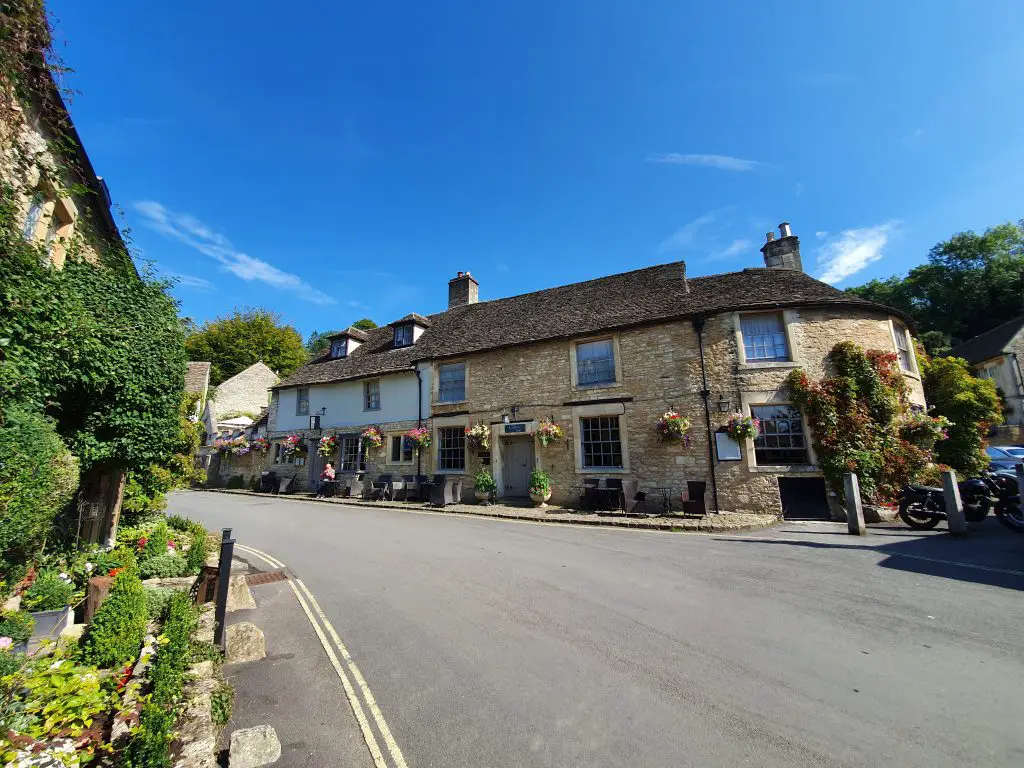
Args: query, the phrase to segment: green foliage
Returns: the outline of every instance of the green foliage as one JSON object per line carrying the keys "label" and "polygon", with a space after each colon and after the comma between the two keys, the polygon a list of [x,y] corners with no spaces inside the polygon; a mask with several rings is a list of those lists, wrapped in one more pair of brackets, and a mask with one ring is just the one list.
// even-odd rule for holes
{"label": "green foliage", "polygon": [[134,659],[139,652],[144,638],[148,616],[147,599],[134,562],[129,562],[116,577],[109,595],[97,611],[88,629],[82,649],[82,656],[85,661],[100,667],[118,667]]}
{"label": "green foliage", "polygon": [[549,475],[545,471],[538,469],[534,469],[531,473],[529,481],[529,492],[544,495],[551,491],[551,483]]}
{"label": "green foliage", "polygon": [[246,486],[244,476],[240,474],[230,476],[226,483],[226,489],[244,489]]}
{"label": "green foliage", "polygon": [[279,316],[265,309],[241,308],[229,315],[204,324],[198,331],[187,338],[185,343],[191,360],[211,361],[211,383],[217,385],[255,363],[262,361],[281,376],[286,376],[308,361],[308,354],[298,331],[291,326],[283,325]]}
{"label": "green foliage", "polygon": [[164,612],[168,604],[171,597],[176,591],[168,588],[143,586],[147,605],[149,619],[155,619],[160,617]]}
{"label": "green foliage", "polygon": [[1002,422],[1001,405],[994,382],[974,377],[967,362],[958,357],[924,359],[922,366],[923,381],[926,398],[931,406],[933,415],[946,417],[952,424],[948,430],[949,438],[936,443],[936,459],[954,469],[963,477],[974,476],[987,467],[989,462],[984,450],[986,446],[985,437],[990,426]]}
{"label": "green foliage", "polygon": [[40,549],[57,516],[72,497],[78,483],[78,465],[54,430],[53,421],[18,407],[7,408],[0,423],[0,580],[12,585],[20,579],[26,566]]}
{"label": "green foliage", "polygon": [[828,360],[835,373],[817,383],[811,382],[802,370],[793,371],[787,379],[787,386],[793,399],[807,418],[813,431],[816,451],[828,485],[843,498],[843,474],[857,472],[862,497],[869,502],[891,500],[929,463],[932,445],[940,429],[931,429],[932,423],[922,425],[910,409],[907,386],[894,354],[873,350],[865,351],[853,342],[842,342],[829,351]]}
{"label": "green foliage", "polygon": [[[14,652],[8,649],[0,649],[0,678],[4,678],[17,672],[24,664],[27,657],[23,654]],[[3,707],[0,705],[0,729],[5,725],[3,715]],[[2,684],[0,684],[0,693],[3,693],[2,688]]]}
{"label": "green foliage", "polygon": [[482,469],[474,476],[474,490],[487,493],[493,493],[497,488],[495,480],[489,471]]}
{"label": "green foliage", "polygon": [[330,341],[329,337],[339,332],[339,330],[329,330],[324,332],[312,331],[305,343],[305,348],[311,360],[327,353],[330,348]]}
{"label": "green foliage", "polygon": [[208,661],[220,662],[224,660],[224,654],[220,647],[211,642],[205,641],[193,640],[190,647],[189,662],[190,665]]}
{"label": "green foliage", "polygon": [[192,532],[192,537],[188,551],[185,553],[187,572],[191,574],[198,574],[205,563],[208,552],[207,532],[200,527],[200,530]]}
{"label": "green foliage", "polygon": [[142,708],[139,727],[133,732],[121,758],[119,768],[169,768],[171,761],[169,752],[176,717],[175,712],[149,700]]}
{"label": "green foliage", "polygon": [[907,276],[872,281],[863,286],[849,289],[851,293],[898,309],[915,319],[920,337],[930,354],[945,354],[953,341],[963,341],[1021,315],[1021,297],[1024,293],[1024,219],[1016,224],[1010,222],[987,229],[981,236],[972,231],[959,233],[932,248],[927,263],[912,269]]}
{"label": "green foliage", "polygon": [[369,318],[363,318],[352,323],[352,327],[366,331],[372,330],[377,328],[379,325]]}
{"label": "green foliage", "polygon": [[170,531],[166,522],[161,521],[150,530],[144,538],[146,543],[143,547],[139,558],[144,569],[145,562],[150,559],[167,555],[170,538]]}
{"label": "green foliage", "polygon": [[170,553],[143,560],[140,566],[143,578],[147,579],[156,578],[175,578],[187,575],[190,569],[186,559],[177,554]]}
{"label": "green foliage", "polygon": [[44,570],[38,575],[24,595],[22,603],[25,609],[32,612],[36,612],[57,610],[68,606],[74,592],[74,587],[70,582],[60,577],[57,572],[50,570]]}
{"label": "green foliage", "polygon": [[9,611],[0,613],[0,637],[10,637],[15,645],[27,641],[31,636],[34,624],[34,620],[27,611]]}
{"label": "green foliage", "polygon": [[225,681],[220,683],[213,691],[211,697],[211,719],[215,725],[222,727],[231,719],[234,691],[230,683]]}

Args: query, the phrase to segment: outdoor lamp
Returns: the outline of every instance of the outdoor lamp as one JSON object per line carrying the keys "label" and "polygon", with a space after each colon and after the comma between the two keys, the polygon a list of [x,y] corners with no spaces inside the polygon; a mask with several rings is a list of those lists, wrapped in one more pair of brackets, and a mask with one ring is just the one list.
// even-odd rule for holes
{"label": "outdoor lamp", "polygon": [[723,413],[729,412],[730,408],[730,401],[722,394],[717,402],[719,411]]}
{"label": "outdoor lamp", "polygon": [[309,426],[310,430],[320,430],[321,426],[321,418],[326,412],[326,407],[322,407],[318,413],[309,416]]}

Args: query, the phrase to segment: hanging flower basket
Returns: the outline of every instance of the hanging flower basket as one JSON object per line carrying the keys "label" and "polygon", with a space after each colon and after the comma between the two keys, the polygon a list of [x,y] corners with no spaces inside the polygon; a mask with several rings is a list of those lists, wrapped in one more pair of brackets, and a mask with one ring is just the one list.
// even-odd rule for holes
{"label": "hanging flower basket", "polygon": [[282,453],[288,456],[297,455],[302,455],[306,454],[308,449],[301,439],[298,435],[293,434],[286,437],[282,443]]}
{"label": "hanging flower basket", "polygon": [[418,427],[410,430],[405,435],[418,449],[423,450],[428,448],[431,444],[431,435],[429,430],[424,427]]}
{"label": "hanging flower basket", "polygon": [[948,429],[953,426],[953,422],[943,416],[931,417],[922,412],[909,414],[899,427],[899,434],[902,439],[914,445],[930,450],[937,442],[948,438]]}
{"label": "hanging flower basket", "polygon": [[219,439],[214,442],[214,448],[218,453],[225,454],[229,453],[233,455],[242,456],[247,455],[251,449],[250,444],[247,438],[243,436],[235,438],[223,438]]}
{"label": "hanging flower basket", "polygon": [[370,426],[363,430],[361,434],[361,439],[367,449],[380,449],[384,447],[385,441],[384,437],[380,429],[374,426]]}
{"label": "hanging flower basket", "polygon": [[655,426],[657,432],[661,441],[678,441],[689,447],[690,441],[689,431],[691,427],[691,423],[689,419],[674,411],[666,411],[658,421]]}
{"label": "hanging flower basket", "polygon": [[322,436],[319,442],[317,451],[320,456],[325,458],[329,458],[334,456],[337,450],[338,444],[338,437],[335,435]]}
{"label": "hanging flower basket", "polygon": [[550,442],[564,440],[564,433],[561,427],[549,420],[544,420],[539,423],[536,431],[536,435],[541,444],[546,447]]}
{"label": "hanging flower basket", "polygon": [[729,419],[726,425],[726,432],[735,442],[745,441],[747,438],[756,440],[760,434],[760,421],[759,419],[737,413],[732,415]]}
{"label": "hanging flower basket", "polygon": [[254,452],[258,452],[263,454],[267,453],[271,445],[269,440],[264,437],[256,437],[250,443],[250,450]]}
{"label": "hanging flower basket", "polygon": [[465,428],[466,441],[471,449],[475,451],[481,450],[485,451],[489,450],[490,426],[482,422],[478,422],[470,426]]}

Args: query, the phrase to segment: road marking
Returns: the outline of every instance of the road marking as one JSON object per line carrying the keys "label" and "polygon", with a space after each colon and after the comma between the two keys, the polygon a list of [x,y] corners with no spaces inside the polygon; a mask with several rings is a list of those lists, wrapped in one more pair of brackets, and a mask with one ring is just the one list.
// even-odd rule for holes
{"label": "road marking", "polygon": [[[289,584],[312,625],[341,681],[377,768],[387,768],[381,751],[354,689],[320,625],[314,617],[314,611],[328,631],[335,645],[343,658],[358,686],[388,749],[396,768],[408,768],[403,755],[369,687],[337,632],[324,613],[315,597],[301,580],[288,578]],[[235,544],[238,549],[258,557],[274,567],[286,568],[285,564],[263,551],[245,545]],[[295,585],[300,586],[313,608],[312,612]]]}
{"label": "road marking", "polygon": [[404,757],[389,728],[366,682],[344,644],[331,623],[327,618],[313,595],[300,579],[296,579],[297,584],[304,591],[318,616],[330,634],[336,646],[341,653],[363,694],[365,700],[374,718],[397,768],[407,768]]}

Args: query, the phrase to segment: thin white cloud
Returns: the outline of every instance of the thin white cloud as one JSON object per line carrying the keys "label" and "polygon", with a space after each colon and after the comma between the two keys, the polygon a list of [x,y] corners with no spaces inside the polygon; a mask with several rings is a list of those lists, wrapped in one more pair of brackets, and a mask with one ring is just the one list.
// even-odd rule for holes
{"label": "thin white cloud", "polygon": [[797,182],[794,187],[794,192],[795,196],[800,196],[804,190],[804,186],[802,182]]}
{"label": "thin white cloud", "polygon": [[709,256],[705,261],[724,260],[738,256],[746,252],[752,248],[753,242],[748,239],[735,239],[725,248]]}
{"label": "thin white cloud", "polygon": [[648,156],[647,162],[666,164],[689,165],[708,167],[726,171],[743,172],[753,171],[764,166],[763,162],[716,154],[694,154],[664,153]]}
{"label": "thin white cloud", "polygon": [[181,287],[204,291],[210,291],[214,289],[213,283],[201,277],[186,274],[173,272],[164,272],[165,276],[173,281],[176,285]]}
{"label": "thin white cloud", "polygon": [[815,236],[820,240],[822,240],[828,237],[829,233],[830,232],[822,230],[815,232]]}
{"label": "thin white cloud", "polygon": [[311,286],[295,274],[283,271],[265,261],[250,256],[237,250],[225,236],[213,230],[192,215],[172,211],[156,201],[138,201],[133,206],[143,217],[146,225],[169,238],[180,241],[220,263],[223,269],[246,281],[259,281],[279,289],[292,292],[304,299],[316,304],[336,304],[335,299]]}
{"label": "thin white cloud", "polygon": [[713,210],[683,225],[661,243],[658,249],[659,253],[682,250],[692,245],[700,230],[713,223],[720,213],[720,210]]}
{"label": "thin white cloud", "polygon": [[894,220],[873,227],[844,230],[822,246],[817,257],[817,267],[820,273],[819,279],[830,284],[836,284],[859,272],[871,264],[883,258],[883,250],[899,226],[899,222]]}

